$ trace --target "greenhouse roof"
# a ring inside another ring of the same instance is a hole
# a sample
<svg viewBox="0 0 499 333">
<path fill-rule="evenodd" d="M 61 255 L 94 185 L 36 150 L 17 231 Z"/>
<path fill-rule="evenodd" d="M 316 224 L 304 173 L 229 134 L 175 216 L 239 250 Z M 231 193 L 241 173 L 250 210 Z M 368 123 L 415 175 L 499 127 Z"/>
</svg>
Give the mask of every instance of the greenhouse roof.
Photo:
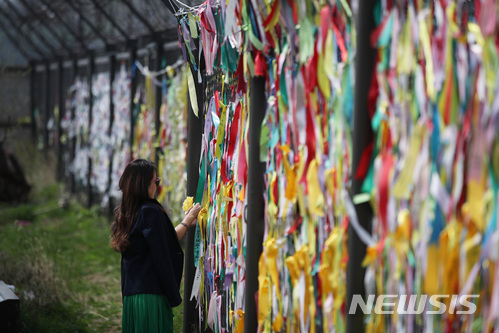
<svg viewBox="0 0 499 333">
<path fill-rule="evenodd" d="M 132 45 L 141 47 L 154 42 L 171 42 L 177 40 L 177 19 L 174 14 L 191 8 L 200 1 L 185 0 L 181 2 L 177 0 L 0 0 L 0 64 L 19 65 L 31 62 L 38 63 L 56 60 L 84 57 L 90 54 L 105 54 L 128 51 Z"/>
</svg>

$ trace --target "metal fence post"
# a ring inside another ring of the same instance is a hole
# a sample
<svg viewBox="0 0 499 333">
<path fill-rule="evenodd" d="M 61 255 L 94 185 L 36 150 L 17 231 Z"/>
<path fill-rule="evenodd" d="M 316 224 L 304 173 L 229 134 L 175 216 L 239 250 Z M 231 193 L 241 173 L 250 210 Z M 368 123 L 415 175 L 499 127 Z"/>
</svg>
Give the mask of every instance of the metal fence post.
<svg viewBox="0 0 499 333">
<path fill-rule="evenodd" d="M 45 118 L 43 124 L 44 128 L 43 137 L 43 147 L 45 158 L 47 158 L 48 146 L 49 142 L 48 123 L 50 113 L 49 109 L 50 109 L 49 97 L 50 91 L 50 65 L 48 61 L 45 66 L 45 78 L 44 76 L 45 82 L 45 111 L 44 109 Z"/>
<path fill-rule="evenodd" d="M 112 130 L 114 121 L 114 117 L 115 109 L 114 111 L 113 90 L 113 85 L 115 78 L 116 62 L 116 58 L 114 54 L 109 57 L 109 110 L 110 114 L 109 115 L 110 119 L 109 123 L 108 134 L 109 138 L 112 134 Z M 112 181 L 113 159 L 112 153 L 109 157 L 109 166 L 108 179 L 107 194 L 109 199 L 108 206 L 108 212 L 109 216 L 113 217 L 114 206 L 114 202 L 113 197 L 109 194 L 112 190 Z M 110 149 L 112 150 L 114 155 L 114 149 Z"/>
<path fill-rule="evenodd" d="M 130 55 L 131 83 L 130 100 L 130 149 L 131 159 L 133 159 L 133 153 L 132 151 L 134 139 L 134 112 L 135 104 L 134 99 L 137 87 L 137 76 L 134 69 L 135 63 L 137 56 L 137 47 L 135 43 L 129 41 L 130 46 L 131 44 Z"/>
<path fill-rule="evenodd" d="M 189 98 L 188 109 L 188 136 L 187 165 L 187 196 L 191 196 L 195 197 L 197 189 L 199 177 L 199 166 L 202 134 L 203 130 L 202 125 L 202 118 L 203 96 L 202 85 L 195 80 L 196 93 L 199 110 L 198 114 L 199 118 L 195 116 L 192 110 L 192 106 Z M 184 267 L 184 288 L 183 303 L 184 307 L 183 328 L 183 333 L 197 332 L 202 329 L 197 327 L 198 323 L 196 311 L 195 301 L 189 301 L 194 279 L 195 270 L 194 261 L 194 247 L 195 233 L 192 231 L 187 233 L 186 237 Z M 190 64 L 190 69 L 194 77 L 197 77 L 197 74 Z"/>
<path fill-rule="evenodd" d="M 162 102 L 162 85 L 158 86 L 155 86 L 155 129 L 157 138 L 161 134 L 159 133 L 160 129 L 160 113 Z M 155 70 L 159 72 L 162 68 L 163 52 L 163 44 L 160 38 L 157 38 L 156 43 L 156 57 Z M 160 147 L 156 147 L 155 152 L 155 161 L 158 166 L 158 162 L 159 164 Z M 157 76 L 158 79 L 161 83 L 162 76 Z"/>
<path fill-rule="evenodd" d="M 38 140 L 37 125 L 36 104 L 35 103 L 35 87 L 36 73 L 36 69 L 35 71 L 36 66 L 34 61 L 31 61 L 30 64 L 31 71 L 30 74 L 30 97 L 31 119 L 31 127 L 33 143 L 35 143 L 36 144 Z"/>
<path fill-rule="evenodd" d="M 245 210 L 247 213 L 247 224 L 246 267 L 245 306 L 244 331 L 250 333 L 256 332 L 258 327 L 256 300 L 255 295 L 258 290 L 258 263 L 262 250 L 262 246 L 264 230 L 264 202 L 263 198 L 265 163 L 260 162 L 260 141 L 261 127 L 265 114 L 266 109 L 265 88 L 265 77 L 260 76 L 251 78 L 250 89 L 250 104 L 248 138 L 248 150 L 249 148 L 248 165 L 247 206 Z"/>
<path fill-rule="evenodd" d="M 94 57 L 91 51 L 89 58 L 88 71 L 88 75 L 89 99 L 88 103 L 89 105 L 88 124 L 89 128 L 88 133 L 89 137 L 91 133 L 92 122 L 93 118 L 92 116 L 93 100 L 92 87 L 93 83 L 94 65 Z M 93 204 L 93 193 L 91 181 L 92 173 L 92 158 L 90 155 L 88 158 L 88 164 L 87 187 L 87 198 L 88 202 L 87 205 L 89 209 Z M 90 144 L 87 137 L 86 147 L 88 147 Z"/>
<path fill-rule="evenodd" d="M 370 43 L 370 34 L 374 27 L 374 19 L 373 15 L 374 1 L 365 1 L 359 6 L 356 23 L 357 27 L 357 47 L 355 63 L 355 94 L 353 136 L 353 153 L 352 196 L 361 193 L 362 184 L 364 179 L 355 179 L 354 175 L 358 167 L 363 151 L 372 139 L 371 124 L 368 111 L 368 102 L 367 98 L 373 71 L 375 53 Z M 347 269 L 346 322 L 346 332 L 356 333 L 365 331 L 363 311 L 358 310 L 353 314 L 348 314 L 353 295 L 358 294 L 364 297 L 365 291 L 364 283 L 365 269 L 361 264 L 366 254 L 366 245 L 362 242 L 350 224 L 348 230 L 348 251 L 349 257 Z M 371 228 L 372 211 L 369 203 L 362 203 L 355 206 L 359 222 L 363 228 L 370 232 Z"/>
<path fill-rule="evenodd" d="M 61 124 L 61 120 L 65 113 L 65 104 L 63 86 L 63 62 L 60 58 L 58 65 L 58 98 L 59 110 L 57 116 L 56 122 L 57 132 L 57 163 L 56 178 L 59 182 L 63 179 L 64 169 L 62 158 L 62 150 L 61 135 L 62 129 Z"/>
</svg>

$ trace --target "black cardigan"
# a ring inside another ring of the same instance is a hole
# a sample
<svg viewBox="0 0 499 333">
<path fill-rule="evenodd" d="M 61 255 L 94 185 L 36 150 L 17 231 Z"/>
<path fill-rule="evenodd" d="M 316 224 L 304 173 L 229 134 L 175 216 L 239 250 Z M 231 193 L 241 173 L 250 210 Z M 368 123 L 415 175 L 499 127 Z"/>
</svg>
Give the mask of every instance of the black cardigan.
<svg viewBox="0 0 499 333">
<path fill-rule="evenodd" d="M 162 211 L 157 201 L 151 200 L 140 207 L 136 220 L 129 235 L 129 244 L 126 250 L 121 253 L 121 274 L 122 296 L 128 296 L 138 294 L 161 294 L 166 295 L 169 302 L 172 307 L 180 305 L 182 301 L 179 291 L 182 276 L 184 255 L 175 230 L 170 220 L 164 211 Z"/>
</svg>

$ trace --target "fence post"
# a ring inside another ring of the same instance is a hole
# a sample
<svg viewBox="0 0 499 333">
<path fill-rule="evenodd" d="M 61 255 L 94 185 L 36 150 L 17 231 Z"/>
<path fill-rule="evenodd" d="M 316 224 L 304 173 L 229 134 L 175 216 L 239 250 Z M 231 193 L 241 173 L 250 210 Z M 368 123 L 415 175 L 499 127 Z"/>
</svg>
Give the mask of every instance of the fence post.
<svg viewBox="0 0 499 333">
<path fill-rule="evenodd" d="M 159 133 L 160 129 L 160 113 L 162 102 L 162 85 L 158 85 L 160 86 L 155 86 L 155 126 L 156 138 L 158 138 L 161 133 Z M 156 43 L 156 56 L 155 71 L 160 71 L 162 68 L 163 48 L 163 44 L 160 38 L 157 38 Z M 156 165 L 158 165 L 160 152 L 160 147 L 158 146 L 155 150 L 155 159 Z M 161 83 L 162 76 L 158 76 L 157 78 Z"/>
<path fill-rule="evenodd" d="M 364 179 L 355 179 L 355 174 L 364 150 L 372 139 L 371 122 L 369 118 L 367 98 L 373 71 L 375 53 L 370 43 L 370 34 L 374 27 L 374 19 L 373 15 L 374 1 L 364 1 L 358 8 L 358 13 L 356 21 L 357 29 L 357 47 L 355 63 L 355 99 L 353 121 L 353 149 L 352 196 L 361 193 L 362 184 Z M 366 254 L 366 245 L 362 242 L 350 224 L 348 230 L 348 253 L 349 257 L 347 269 L 346 320 L 346 332 L 356 333 L 365 331 L 363 311 L 358 310 L 353 314 L 348 314 L 353 295 L 358 294 L 364 297 L 365 293 L 364 281 L 365 269 L 361 264 Z M 369 202 L 355 205 L 360 225 L 370 233 L 371 227 L 372 212 Z"/>
<path fill-rule="evenodd" d="M 247 204 L 245 208 L 245 214 L 247 211 L 247 232 L 246 259 L 245 311 L 244 324 L 244 331 L 250 333 L 256 332 L 258 327 L 257 312 L 255 296 L 258 290 L 258 263 L 262 250 L 262 246 L 264 230 L 264 202 L 263 198 L 265 163 L 260 162 L 260 141 L 261 127 L 266 111 L 265 86 L 265 77 L 260 76 L 251 78 L 250 89 L 250 107 L 249 118 L 248 141 L 249 152 L 248 161 Z"/>
<path fill-rule="evenodd" d="M 61 123 L 61 119 L 65 113 L 65 104 L 63 88 L 63 63 L 62 59 L 59 59 L 58 66 L 58 98 L 59 110 L 57 116 L 56 122 L 57 130 L 57 162 L 56 179 L 60 182 L 63 178 L 64 168 L 62 158 L 62 151 L 61 134 L 62 130 Z"/>
<path fill-rule="evenodd" d="M 32 60 L 30 63 L 31 72 L 30 73 L 30 97 L 31 119 L 31 127 L 33 143 L 37 143 L 38 139 L 37 128 L 37 119 L 35 101 L 35 90 L 36 70 L 36 66 L 35 64 Z"/>
<path fill-rule="evenodd" d="M 47 158 L 48 146 L 49 138 L 48 127 L 48 123 L 50 111 L 49 112 L 50 107 L 49 105 L 50 81 L 50 64 L 48 61 L 45 65 L 45 78 L 44 76 L 45 82 L 45 107 L 44 114 L 45 112 L 45 117 L 43 125 L 44 126 L 44 130 L 43 135 L 44 133 L 43 142 L 43 147 L 45 158 Z"/>
<path fill-rule="evenodd" d="M 130 103 L 130 158 L 133 159 L 133 151 L 132 151 L 134 139 L 134 110 L 135 106 L 134 99 L 137 87 L 137 76 L 135 72 L 136 70 L 135 66 L 135 62 L 137 57 L 137 47 L 135 42 L 129 41 L 129 45 L 131 45 L 130 54 L 130 70 L 131 76 L 130 81 L 131 79 Z"/>
<path fill-rule="evenodd" d="M 90 145 L 89 138 L 91 134 L 92 122 L 92 118 L 93 98 L 92 89 L 94 69 L 94 56 L 91 51 L 89 56 L 88 71 L 88 78 L 87 76 L 89 91 L 89 98 L 88 105 L 89 103 L 88 118 L 88 124 L 89 128 L 88 132 L 88 136 L 86 145 L 88 149 Z M 93 205 L 93 193 L 91 181 L 92 169 L 92 157 L 88 155 L 88 163 L 87 186 L 87 201 L 88 199 L 87 205 L 89 209 Z"/>
<path fill-rule="evenodd" d="M 194 115 L 190 101 L 188 97 L 188 139 L 187 162 L 187 196 L 195 197 L 197 189 L 199 177 L 199 166 L 201 147 L 202 131 L 203 133 L 202 123 L 204 99 L 204 95 L 202 89 L 202 85 L 195 79 L 195 84 L 198 107 L 198 111 L 199 118 Z M 183 300 L 184 306 L 183 329 L 184 333 L 197 332 L 202 329 L 197 327 L 198 324 L 196 312 L 196 301 L 190 301 L 190 296 L 194 279 L 195 268 L 194 263 L 194 247 L 195 233 L 193 229 L 192 231 L 186 234 L 184 268 L 185 272 L 184 277 L 184 291 Z M 197 79 L 197 73 L 189 63 L 192 75 Z"/>
<path fill-rule="evenodd" d="M 74 135 L 71 140 L 70 147 L 70 162 L 71 160 L 73 164 L 74 163 L 76 147 L 76 133 L 73 133 Z M 74 84 L 77 76 L 78 66 L 77 62 L 77 58 L 74 58 L 72 64 L 72 85 Z M 76 183 L 74 169 L 72 170 L 70 177 L 70 186 L 71 194 L 74 194 L 76 190 Z M 71 122 L 74 126 L 76 114 L 75 106 L 73 103 L 71 106 Z M 75 96 L 71 96 L 72 99 Z M 74 92 L 71 93 L 74 94 Z"/>
<path fill-rule="evenodd" d="M 113 85 L 115 78 L 116 58 L 114 54 L 109 57 L 109 104 L 110 118 L 108 132 L 108 137 L 111 137 L 113 126 L 115 109 L 114 111 L 113 90 Z M 107 188 L 108 202 L 108 212 L 109 216 L 113 216 L 114 206 L 114 201 L 111 195 L 112 187 L 112 178 L 113 162 L 114 148 L 110 150 L 112 151 L 109 157 L 109 161 L 108 184 Z"/>
</svg>

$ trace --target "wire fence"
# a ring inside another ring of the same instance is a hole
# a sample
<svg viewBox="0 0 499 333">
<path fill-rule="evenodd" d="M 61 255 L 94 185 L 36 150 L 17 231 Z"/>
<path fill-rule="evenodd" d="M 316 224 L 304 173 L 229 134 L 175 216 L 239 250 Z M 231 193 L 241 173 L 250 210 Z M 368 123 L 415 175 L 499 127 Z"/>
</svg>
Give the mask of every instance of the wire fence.
<svg viewBox="0 0 499 333">
<path fill-rule="evenodd" d="M 45 152 L 52 151 L 57 155 L 56 179 L 66 184 L 69 193 L 88 206 L 99 205 L 110 213 L 120 198 L 118 183 L 121 173 L 128 162 L 135 158 L 144 158 L 155 161 L 164 180 L 158 196 L 172 214 L 178 214 L 185 192 L 185 167 L 187 124 L 187 83 L 184 66 L 178 50 L 169 51 L 163 55 L 149 50 L 140 50 L 135 54 L 117 55 L 34 66 L 31 96 L 31 116 L 35 124 L 31 133 L 38 147 Z"/>
</svg>

